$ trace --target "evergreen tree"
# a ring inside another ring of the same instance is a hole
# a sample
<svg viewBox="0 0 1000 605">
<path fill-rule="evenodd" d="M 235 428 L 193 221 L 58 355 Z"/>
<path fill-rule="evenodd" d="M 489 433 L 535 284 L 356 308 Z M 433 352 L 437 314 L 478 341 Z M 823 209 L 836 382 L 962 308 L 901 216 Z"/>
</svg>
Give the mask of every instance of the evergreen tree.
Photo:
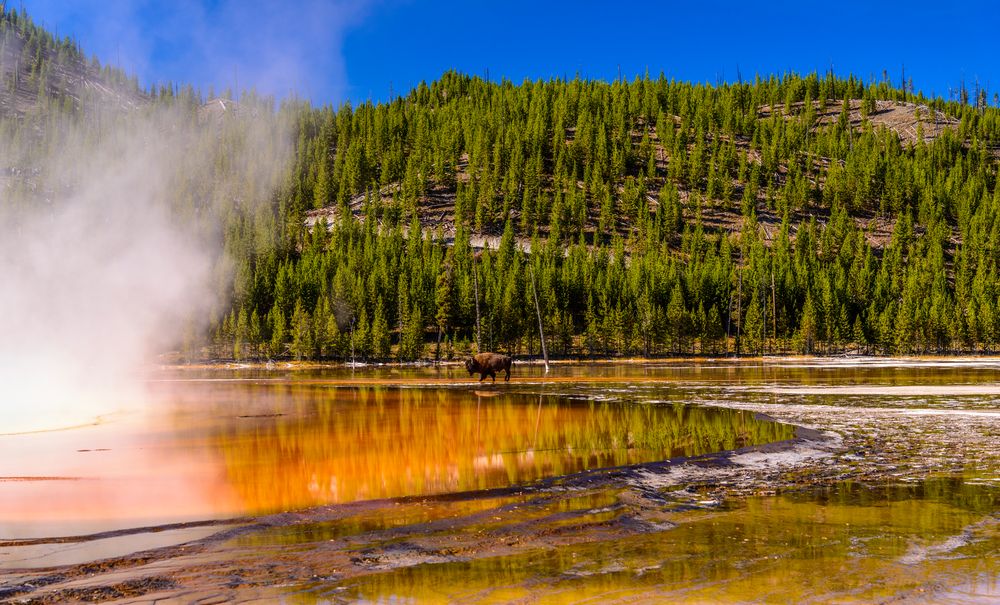
<svg viewBox="0 0 1000 605">
<path fill-rule="evenodd" d="M 801 321 L 798 333 L 798 338 L 800 345 L 800 352 L 813 355 L 818 331 L 816 313 L 811 295 L 807 294 L 801 314 Z"/>
<path fill-rule="evenodd" d="M 452 266 L 453 262 L 453 250 L 449 249 L 445 260 L 437 276 L 435 292 L 436 322 L 438 329 L 438 343 L 435 356 L 440 358 L 440 343 L 442 333 L 447 332 L 448 328 L 454 321 L 456 308 L 455 301 L 455 286 Z"/>
<path fill-rule="evenodd" d="M 280 307 L 276 304 L 269 314 L 270 328 L 271 336 L 269 346 L 269 355 L 273 357 L 278 357 L 285 353 L 286 324 L 284 315 Z"/>
<path fill-rule="evenodd" d="M 687 319 L 683 295 L 679 284 L 675 284 L 671 292 L 669 302 L 667 306 L 667 320 L 670 327 L 670 349 L 672 353 L 678 353 L 682 352 L 683 340 L 686 337 Z"/>
<path fill-rule="evenodd" d="M 372 324 L 370 336 L 371 340 L 371 355 L 377 359 L 386 359 L 390 357 L 391 344 L 390 335 L 386 318 L 382 303 L 380 300 L 377 305 L 374 319 Z"/>
<path fill-rule="evenodd" d="M 309 313 L 306 311 L 301 299 L 297 299 L 292 319 L 292 336 L 291 353 L 297 360 L 312 357 L 314 353 L 314 347 L 312 327 Z"/>
<path fill-rule="evenodd" d="M 746 352 L 752 355 L 760 355 L 763 351 L 763 345 L 765 340 L 764 325 L 764 316 L 760 299 L 757 291 L 755 290 L 751 298 L 751 303 L 747 309 L 744 321 L 744 338 L 743 345 Z"/>
</svg>

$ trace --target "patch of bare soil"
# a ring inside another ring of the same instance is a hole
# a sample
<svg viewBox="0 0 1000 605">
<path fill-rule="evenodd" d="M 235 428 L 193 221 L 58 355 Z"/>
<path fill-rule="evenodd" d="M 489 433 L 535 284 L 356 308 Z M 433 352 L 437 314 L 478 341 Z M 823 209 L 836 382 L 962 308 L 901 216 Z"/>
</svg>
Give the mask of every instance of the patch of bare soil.
<svg viewBox="0 0 1000 605">
<path fill-rule="evenodd" d="M 867 119 L 875 129 L 884 126 L 898 135 L 902 143 L 930 142 L 939 136 L 947 129 L 956 129 L 959 123 L 956 119 L 933 109 L 926 105 L 919 105 L 914 103 L 878 100 L 876 104 L 876 109 Z M 822 109 L 818 101 L 813 101 L 813 106 L 816 111 L 817 127 L 826 126 L 838 120 L 842 110 L 842 101 L 830 100 Z M 862 111 L 862 100 L 850 100 L 849 120 L 852 129 L 857 130 L 863 129 L 865 121 Z M 759 115 L 763 118 L 770 117 L 772 110 L 770 106 L 759 107 Z M 792 113 L 789 117 L 796 115 L 801 112 L 804 104 L 800 102 L 792 104 Z M 785 113 L 784 105 L 777 105 L 774 110 Z"/>
<path fill-rule="evenodd" d="M 904 143 L 928 142 L 940 136 L 945 129 L 952 128 L 957 128 L 959 121 L 924 105 L 884 101 L 878 101 L 876 110 L 870 118 L 874 126 L 884 126 L 897 133 Z"/>
<path fill-rule="evenodd" d="M 447 245 L 453 245 L 457 234 L 457 230 L 454 213 L 456 195 L 454 190 L 441 186 L 433 186 L 419 201 L 419 220 L 422 230 L 439 235 Z M 305 226 L 311 230 L 323 219 L 330 226 L 339 219 L 339 212 L 336 206 L 328 206 L 323 208 L 307 211 L 304 221 Z M 470 244 L 475 249 L 499 249 L 501 238 L 500 232 L 481 231 L 470 234 Z M 348 205 L 354 219 L 362 223 L 366 218 L 363 212 L 365 196 L 359 195 L 351 198 Z M 380 203 L 390 203 L 399 189 L 398 185 L 389 185 L 379 191 Z M 531 239 L 523 236 L 515 236 L 515 246 L 522 252 L 530 252 Z M 409 225 L 405 223 L 400 227 L 405 238 L 409 232 Z M 378 218 L 378 228 L 385 228 L 384 222 Z"/>
<path fill-rule="evenodd" d="M 145 577 L 128 580 L 114 584 L 74 588 L 69 588 L 42 596 L 18 600 L 25 605 L 44 605 L 69 602 L 98 603 L 112 601 L 132 600 L 138 597 L 175 588 L 176 584 L 167 578 L 159 577 Z"/>
</svg>

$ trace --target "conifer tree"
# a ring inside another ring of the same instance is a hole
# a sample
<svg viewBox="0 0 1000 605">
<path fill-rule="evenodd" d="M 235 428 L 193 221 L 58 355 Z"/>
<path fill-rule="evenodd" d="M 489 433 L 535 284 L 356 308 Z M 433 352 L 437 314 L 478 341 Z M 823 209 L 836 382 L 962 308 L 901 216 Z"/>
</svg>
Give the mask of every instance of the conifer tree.
<svg viewBox="0 0 1000 605">
<path fill-rule="evenodd" d="M 309 314 L 306 310 L 301 299 L 297 299 L 292 319 L 292 338 L 291 351 L 294 357 L 299 360 L 313 356 L 313 335 L 311 322 Z"/>
<path fill-rule="evenodd" d="M 380 300 L 376 307 L 375 316 L 372 324 L 370 336 L 371 342 L 371 355 L 377 359 L 386 359 L 390 356 L 391 344 L 389 329 L 385 313 Z"/>
<path fill-rule="evenodd" d="M 271 327 L 271 336 L 269 346 L 269 356 L 276 357 L 283 355 L 285 351 L 286 325 L 284 315 L 277 302 L 269 314 L 269 318 Z"/>
<path fill-rule="evenodd" d="M 762 307 L 761 298 L 755 288 L 751 297 L 751 301 L 746 313 L 744 324 L 744 340 L 743 344 L 746 352 L 752 355 L 758 355 L 762 353 L 765 338 L 764 327 L 764 316 Z"/>
</svg>

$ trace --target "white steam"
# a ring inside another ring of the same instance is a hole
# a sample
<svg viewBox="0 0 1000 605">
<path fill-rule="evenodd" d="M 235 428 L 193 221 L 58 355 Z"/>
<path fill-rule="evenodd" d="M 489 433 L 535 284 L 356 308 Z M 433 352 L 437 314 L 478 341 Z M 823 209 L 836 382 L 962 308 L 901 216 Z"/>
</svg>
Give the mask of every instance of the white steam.
<svg viewBox="0 0 1000 605">
<path fill-rule="evenodd" d="M 129 405 L 140 395 L 139 367 L 165 348 L 178 346 L 185 336 L 202 327 L 210 308 L 220 301 L 221 216 L 269 201 L 277 186 L 288 156 L 288 132 L 275 114 L 259 107 L 255 116 L 207 116 L 179 103 L 174 106 L 144 107 L 125 116 L 96 113 L 78 120 L 53 120 L 0 143 L 0 238 L 0 434 L 75 425 Z"/>
<path fill-rule="evenodd" d="M 156 0 L 30 0 L 26 6 L 35 19 L 48 25 L 66 23 L 88 51 L 95 53 L 105 62 L 137 74 L 143 82 L 190 83 L 207 91 L 213 85 L 217 93 L 228 87 L 238 91 L 256 89 L 259 93 L 285 97 L 291 90 L 309 97 L 319 95 L 334 103 L 346 97 L 348 85 L 342 47 L 345 32 L 363 19 L 373 0 L 297 0 L 279 3 L 269 0 L 175 0 L 169 3 Z"/>
</svg>

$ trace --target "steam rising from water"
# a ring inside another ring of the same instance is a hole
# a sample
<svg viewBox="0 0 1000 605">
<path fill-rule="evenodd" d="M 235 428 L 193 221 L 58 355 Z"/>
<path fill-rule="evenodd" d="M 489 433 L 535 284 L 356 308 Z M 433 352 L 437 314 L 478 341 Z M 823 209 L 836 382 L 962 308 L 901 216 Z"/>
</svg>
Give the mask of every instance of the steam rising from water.
<svg viewBox="0 0 1000 605">
<path fill-rule="evenodd" d="M 181 103 L 140 108 L 125 115 L 98 111 L 81 120 L 51 121 L 36 133 L 30 128 L 0 145 L 0 165 L 8 174 L 0 177 L 0 433 L 70 426 L 134 404 L 142 394 L 138 371 L 152 356 L 200 329 L 226 279 L 221 252 L 221 215 L 249 211 L 273 195 L 288 157 L 287 131 L 278 116 L 264 105 L 237 115 L 207 115 Z"/>
</svg>

